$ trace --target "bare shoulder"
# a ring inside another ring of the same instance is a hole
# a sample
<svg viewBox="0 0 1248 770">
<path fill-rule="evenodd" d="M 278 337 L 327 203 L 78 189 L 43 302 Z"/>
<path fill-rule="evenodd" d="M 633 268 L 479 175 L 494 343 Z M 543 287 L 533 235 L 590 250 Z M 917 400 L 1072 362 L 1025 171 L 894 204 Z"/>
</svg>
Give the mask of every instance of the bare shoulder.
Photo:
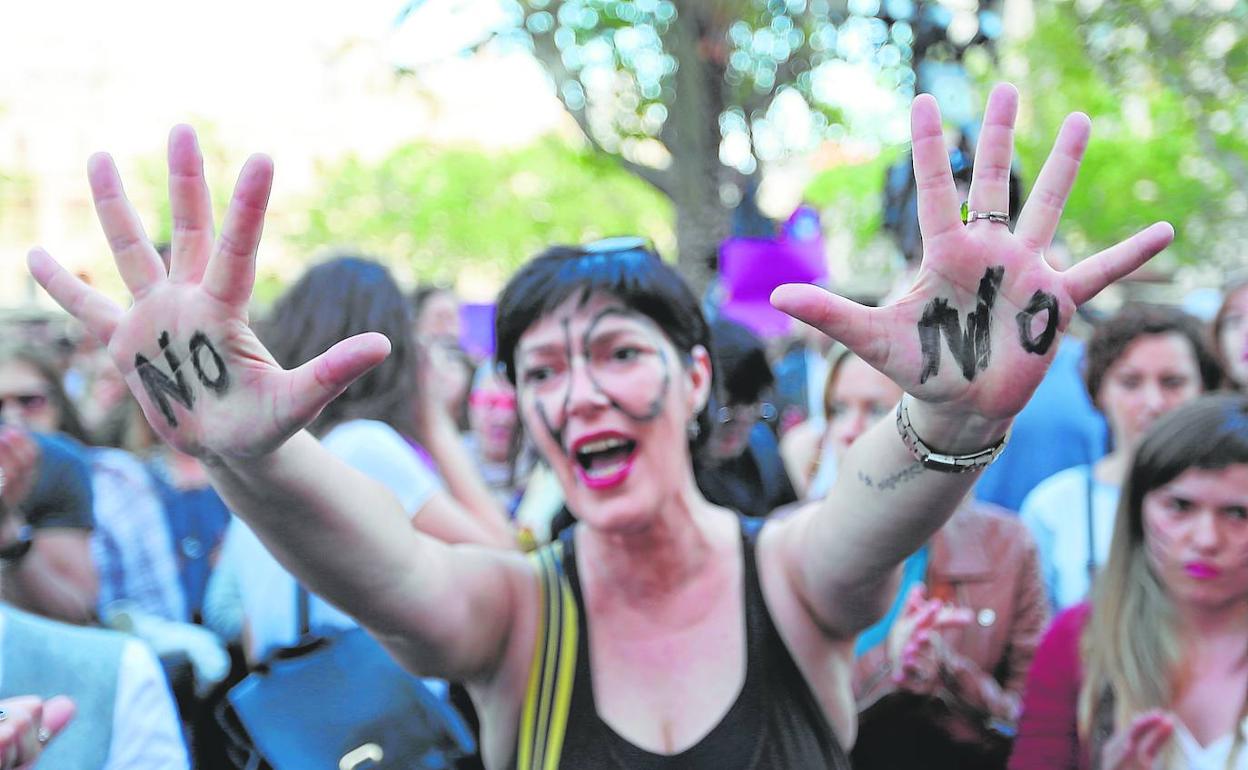
<svg viewBox="0 0 1248 770">
<path fill-rule="evenodd" d="M 759 535 L 757 547 L 758 574 L 767 609 L 786 647 L 815 695 L 842 746 L 851 746 L 856 726 L 856 710 L 852 693 L 853 638 L 838 638 L 821 628 L 797 587 L 795 550 L 790 543 L 800 537 L 803 519 L 799 511 L 787 517 L 767 521 Z"/>
</svg>

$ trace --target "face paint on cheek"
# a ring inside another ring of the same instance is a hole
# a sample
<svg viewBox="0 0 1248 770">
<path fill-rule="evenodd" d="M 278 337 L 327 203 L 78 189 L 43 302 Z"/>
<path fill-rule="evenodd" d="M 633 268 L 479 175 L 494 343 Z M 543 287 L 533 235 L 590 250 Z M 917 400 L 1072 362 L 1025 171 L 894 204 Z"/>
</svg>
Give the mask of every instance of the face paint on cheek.
<svg viewBox="0 0 1248 770">
<path fill-rule="evenodd" d="M 627 408 L 606 389 L 594 374 L 593 368 L 587 366 L 591 382 L 596 390 L 606 398 L 612 407 L 636 422 L 648 422 L 654 420 L 662 413 L 671 379 L 669 362 L 659 340 L 650 334 L 651 343 L 655 350 L 662 370 L 660 387 L 656 396 L 647 408 L 641 412 L 634 412 Z M 600 311 L 588 324 L 582 338 L 582 348 L 588 363 L 592 336 L 598 325 L 603 319 L 612 316 L 632 317 L 636 314 L 621 307 L 611 307 Z"/>
<path fill-rule="evenodd" d="M 1144 536 L 1144 551 L 1155 571 L 1163 572 L 1181 556 L 1178 551 L 1181 532 L 1181 524 L 1169 520 L 1163 515 L 1151 515 L 1145 510 L 1142 521 Z"/>
</svg>

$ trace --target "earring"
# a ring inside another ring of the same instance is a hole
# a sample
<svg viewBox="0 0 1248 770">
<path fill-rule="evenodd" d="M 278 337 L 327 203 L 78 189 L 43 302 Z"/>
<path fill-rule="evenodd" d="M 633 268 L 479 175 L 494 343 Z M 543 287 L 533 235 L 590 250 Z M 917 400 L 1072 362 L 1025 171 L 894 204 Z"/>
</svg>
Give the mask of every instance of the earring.
<svg viewBox="0 0 1248 770">
<path fill-rule="evenodd" d="M 696 418 L 692 418 L 687 425 L 687 429 L 688 439 L 691 441 L 696 441 L 700 435 L 701 431 L 701 427 Z"/>
</svg>

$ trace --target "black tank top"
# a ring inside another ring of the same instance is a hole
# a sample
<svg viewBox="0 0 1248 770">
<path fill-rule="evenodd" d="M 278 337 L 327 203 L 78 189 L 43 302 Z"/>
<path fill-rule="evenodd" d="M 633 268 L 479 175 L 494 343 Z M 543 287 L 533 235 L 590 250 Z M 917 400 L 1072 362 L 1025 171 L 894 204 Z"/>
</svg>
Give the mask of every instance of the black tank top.
<svg viewBox="0 0 1248 770">
<path fill-rule="evenodd" d="M 618 734 L 600 718 L 596 710 L 592 683 L 588 628 L 574 550 L 574 527 L 562 533 L 564 567 L 576 601 L 580 629 L 576 670 L 560 769 L 575 770 L 849 770 L 850 765 L 813 693 L 776 630 L 764 601 L 755 560 L 757 521 L 742 519 L 747 668 L 744 684 L 735 702 L 717 725 L 695 745 L 675 755 L 658 755 L 636 746 Z"/>
</svg>

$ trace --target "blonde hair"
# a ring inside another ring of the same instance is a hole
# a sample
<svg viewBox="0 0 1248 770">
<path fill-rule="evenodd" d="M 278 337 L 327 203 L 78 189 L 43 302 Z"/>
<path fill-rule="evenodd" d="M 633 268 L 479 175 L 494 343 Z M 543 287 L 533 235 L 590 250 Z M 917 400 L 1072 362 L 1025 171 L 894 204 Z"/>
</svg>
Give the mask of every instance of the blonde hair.
<svg viewBox="0 0 1248 770">
<path fill-rule="evenodd" d="M 1084 675 L 1077 702 L 1077 728 L 1082 743 L 1090 744 L 1104 698 L 1113 697 L 1113 724 L 1121 727 L 1144 710 L 1170 707 L 1189 676 L 1174 602 L 1148 560 L 1142 516 L 1143 497 L 1192 468 L 1215 470 L 1248 462 L 1248 398 L 1235 395 L 1212 395 L 1196 399 L 1164 416 L 1153 425 L 1138 447 L 1119 504 L 1107 563 L 1096 582 L 1092 597 L 1092 611 L 1080 641 Z M 1242 744 L 1239 728 L 1240 714 L 1230 757 L 1232 762 Z"/>
</svg>

